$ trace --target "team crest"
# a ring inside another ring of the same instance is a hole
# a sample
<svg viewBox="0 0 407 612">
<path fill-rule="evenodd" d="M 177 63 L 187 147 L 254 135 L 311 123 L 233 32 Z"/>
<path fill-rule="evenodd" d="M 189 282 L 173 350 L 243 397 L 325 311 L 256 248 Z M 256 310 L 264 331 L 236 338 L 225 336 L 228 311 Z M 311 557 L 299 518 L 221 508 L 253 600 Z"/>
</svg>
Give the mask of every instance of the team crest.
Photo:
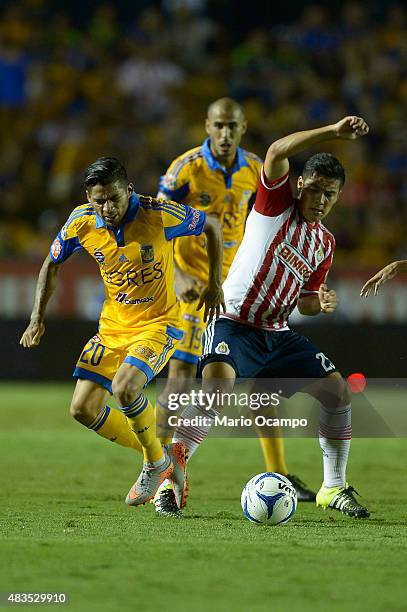
<svg viewBox="0 0 407 612">
<path fill-rule="evenodd" d="M 175 190 L 175 189 L 177 185 L 177 181 L 176 177 L 170 174 L 168 174 L 163 177 L 162 186 L 166 189 L 171 191 Z"/>
<path fill-rule="evenodd" d="M 104 262 L 105 261 L 105 257 L 104 253 L 100 250 L 95 250 L 94 252 L 94 256 L 95 258 L 100 264 Z"/>
<path fill-rule="evenodd" d="M 321 262 L 324 258 L 324 252 L 321 244 L 319 248 L 317 251 L 315 256 L 317 265 L 318 264 L 321 263 Z"/>
<path fill-rule="evenodd" d="M 62 250 L 62 246 L 60 240 L 57 238 L 56 238 L 53 243 L 51 247 L 51 253 L 53 258 L 56 259 L 58 258 Z"/>
<path fill-rule="evenodd" d="M 153 245 L 141 245 L 140 247 L 140 251 L 142 263 L 146 264 L 150 263 L 154 261 L 154 249 Z"/>
<path fill-rule="evenodd" d="M 206 192 L 202 192 L 199 197 L 199 200 L 202 206 L 208 206 L 211 202 L 211 198 L 210 194 Z"/>
<path fill-rule="evenodd" d="M 230 351 L 228 344 L 226 342 L 222 341 L 217 345 L 215 349 L 215 353 L 220 354 L 227 355 L 231 352 Z"/>
</svg>

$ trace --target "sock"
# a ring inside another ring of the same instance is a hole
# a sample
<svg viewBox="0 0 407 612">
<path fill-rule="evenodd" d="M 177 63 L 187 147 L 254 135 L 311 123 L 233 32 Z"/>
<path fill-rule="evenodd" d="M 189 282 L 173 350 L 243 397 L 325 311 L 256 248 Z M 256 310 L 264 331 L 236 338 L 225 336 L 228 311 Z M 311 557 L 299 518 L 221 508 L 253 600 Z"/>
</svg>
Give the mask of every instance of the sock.
<svg viewBox="0 0 407 612">
<path fill-rule="evenodd" d="M 217 414 L 217 412 L 212 409 L 207 411 L 203 406 L 195 405 L 190 405 L 182 413 L 181 418 L 186 419 L 191 419 L 195 417 L 199 417 L 199 426 L 188 426 L 180 425 L 176 430 L 173 437 L 173 442 L 183 442 L 187 449 L 187 461 L 189 461 L 194 452 L 207 436 Z"/>
<path fill-rule="evenodd" d="M 269 438 L 259 437 L 259 441 L 261 446 L 267 471 L 276 472 L 283 475 L 288 475 L 288 469 L 285 461 L 284 438 Z"/>
<path fill-rule="evenodd" d="M 162 459 L 163 455 L 163 451 L 161 443 L 156 434 L 156 425 L 155 410 L 143 393 L 138 398 L 128 406 L 122 407 L 122 411 L 126 416 L 132 429 L 143 448 L 143 453 L 145 461 L 153 463 Z"/>
<path fill-rule="evenodd" d="M 325 487 L 346 486 L 346 468 L 349 452 L 351 440 L 351 404 L 336 410 L 321 406 L 320 417 L 319 441 L 323 454 L 324 478 L 324 483 Z"/>
<path fill-rule="evenodd" d="M 94 420 L 88 427 L 104 438 L 116 443 L 122 446 L 132 448 L 142 453 L 142 447 L 135 434 L 132 430 L 128 421 L 122 411 L 117 409 L 107 406 L 102 409 Z"/>
<path fill-rule="evenodd" d="M 172 443 L 173 431 L 169 428 L 167 420 L 169 415 L 172 411 L 169 411 L 167 403 L 165 403 L 157 399 L 157 406 L 156 410 L 157 420 L 157 433 L 162 445 L 166 445 Z"/>
</svg>

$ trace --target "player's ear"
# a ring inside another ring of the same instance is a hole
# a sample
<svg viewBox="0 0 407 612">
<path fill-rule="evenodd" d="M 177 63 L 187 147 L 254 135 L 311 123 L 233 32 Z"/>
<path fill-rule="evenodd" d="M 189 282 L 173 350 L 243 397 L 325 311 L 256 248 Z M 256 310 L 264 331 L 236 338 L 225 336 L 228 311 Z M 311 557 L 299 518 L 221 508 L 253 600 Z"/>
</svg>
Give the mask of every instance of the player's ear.
<svg viewBox="0 0 407 612">
<path fill-rule="evenodd" d="M 86 193 L 87 200 L 90 204 L 91 203 L 90 194 L 88 190 L 86 190 L 85 194 Z"/>
<path fill-rule="evenodd" d="M 241 133 L 242 135 L 246 133 L 247 127 L 247 120 L 244 120 L 242 123 L 242 129 Z"/>
<path fill-rule="evenodd" d="M 300 192 L 302 190 L 304 182 L 303 179 L 304 178 L 300 175 L 298 178 L 297 183 L 297 188 Z"/>
<path fill-rule="evenodd" d="M 209 135 L 210 133 L 210 122 L 208 118 L 206 118 L 205 125 L 205 129 L 207 134 Z"/>
<path fill-rule="evenodd" d="M 129 183 L 127 187 L 127 193 L 129 197 L 130 197 L 134 190 L 134 185 L 131 183 Z"/>
</svg>

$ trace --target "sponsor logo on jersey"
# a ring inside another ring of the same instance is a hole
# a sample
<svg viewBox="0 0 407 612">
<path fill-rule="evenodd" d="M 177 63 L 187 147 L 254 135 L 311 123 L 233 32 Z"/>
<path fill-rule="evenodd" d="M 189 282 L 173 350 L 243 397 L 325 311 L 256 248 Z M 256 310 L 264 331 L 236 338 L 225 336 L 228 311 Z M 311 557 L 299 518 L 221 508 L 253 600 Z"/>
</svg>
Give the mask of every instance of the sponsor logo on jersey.
<svg viewBox="0 0 407 612">
<path fill-rule="evenodd" d="M 125 255 L 123 254 L 121 254 L 118 260 L 121 263 L 125 262 L 129 262 L 129 261 Z"/>
<path fill-rule="evenodd" d="M 187 321 L 196 323 L 200 323 L 200 318 L 188 313 L 184 313 L 183 315 L 183 319 Z"/>
<path fill-rule="evenodd" d="M 56 259 L 58 258 L 62 250 L 62 246 L 60 241 L 57 237 L 52 244 L 51 249 L 51 253 L 53 258 Z"/>
<path fill-rule="evenodd" d="M 119 270 L 115 269 L 107 270 L 105 266 L 102 264 L 100 270 L 104 283 L 124 288 L 125 287 L 129 288 L 134 286 L 137 287 L 142 286 L 163 278 L 164 274 L 162 267 L 162 261 L 160 260 L 151 265 L 150 265 L 138 270 Z"/>
<path fill-rule="evenodd" d="M 226 342 L 222 341 L 217 345 L 215 349 L 215 353 L 219 354 L 223 354 L 226 355 L 230 354 L 230 350 L 228 345 Z"/>
<path fill-rule="evenodd" d="M 153 245 L 141 245 L 140 247 L 140 251 L 142 263 L 146 264 L 150 263 L 154 261 L 154 249 Z"/>
<path fill-rule="evenodd" d="M 157 360 L 158 356 L 156 352 L 154 352 L 151 348 L 143 346 L 138 346 L 133 349 L 133 353 L 137 354 L 135 355 L 139 355 L 144 359 L 146 359 L 149 363 L 153 363 Z"/>
<path fill-rule="evenodd" d="M 310 264 L 297 249 L 290 244 L 283 242 L 276 250 L 276 257 L 287 266 L 300 282 L 303 282 L 307 280 L 313 271 L 313 269 Z"/>
<path fill-rule="evenodd" d="M 141 298 L 139 298 L 131 300 L 132 299 L 127 299 L 128 293 L 125 293 L 119 292 L 116 296 L 115 300 L 120 303 L 123 303 L 129 305 L 137 305 L 144 304 L 149 302 L 154 301 L 154 296 L 149 296 Z"/>
<path fill-rule="evenodd" d="M 200 218 L 200 214 L 198 210 L 194 209 L 192 209 L 193 213 L 192 214 L 193 217 L 191 222 L 188 226 L 189 231 L 190 230 L 194 230 L 198 224 Z"/>
<path fill-rule="evenodd" d="M 100 341 L 101 343 L 101 337 L 97 334 L 95 334 L 92 338 L 92 340 L 99 343 Z"/>
<path fill-rule="evenodd" d="M 237 240 L 232 240 L 234 241 L 225 241 L 223 244 L 224 248 L 229 249 L 227 248 L 232 248 L 236 246 L 237 246 L 238 243 Z"/>
<path fill-rule="evenodd" d="M 199 201 L 202 206 L 208 206 L 211 202 L 211 198 L 210 194 L 206 192 L 202 192 L 199 196 Z"/>
<path fill-rule="evenodd" d="M 100 264 L 104 262 L 105 261 L 105 257 L 104 253 L 100 250 L 95 250 L 94 252 L 94 256 L 95 258 Z"/>
<path fill-rule="evenodd" d="M 170 174 L 168 174 L 163 177 L 162 185 L 163 187 L 164 188 L 171 191 L 176 189 L 177 184 L 177 180 L 175 176 Z"/>
</svg>

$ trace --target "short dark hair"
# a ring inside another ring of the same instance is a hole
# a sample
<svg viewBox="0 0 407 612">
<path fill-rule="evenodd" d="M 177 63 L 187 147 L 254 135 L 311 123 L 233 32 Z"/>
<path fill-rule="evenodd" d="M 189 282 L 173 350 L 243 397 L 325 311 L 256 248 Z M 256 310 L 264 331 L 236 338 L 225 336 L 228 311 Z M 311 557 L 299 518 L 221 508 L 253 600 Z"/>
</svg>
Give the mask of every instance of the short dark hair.
<svg viewBox="0 0 407 612">
<path fill-rule="evenodd" d="M 119 160 L 113 157 L 100 157 L 85 170 L 83 184 L 86 189 L 94 186 L 98 184 L 105 185 L 109 183 L 118 182 L 127 186 L 128 180 L 127 171 Z"/>
<path fill-rule="evenodd" d="M 341 163 L 332 155 L 328 153 L 318 153 L 309 158 L 305 163 L 302 173 L 303 177 L 312 175 L 314 173 L 322 175 L 325 177 L 339 179 L 341 188 L 345 182 L 345 171 Z"/>
</svg>

